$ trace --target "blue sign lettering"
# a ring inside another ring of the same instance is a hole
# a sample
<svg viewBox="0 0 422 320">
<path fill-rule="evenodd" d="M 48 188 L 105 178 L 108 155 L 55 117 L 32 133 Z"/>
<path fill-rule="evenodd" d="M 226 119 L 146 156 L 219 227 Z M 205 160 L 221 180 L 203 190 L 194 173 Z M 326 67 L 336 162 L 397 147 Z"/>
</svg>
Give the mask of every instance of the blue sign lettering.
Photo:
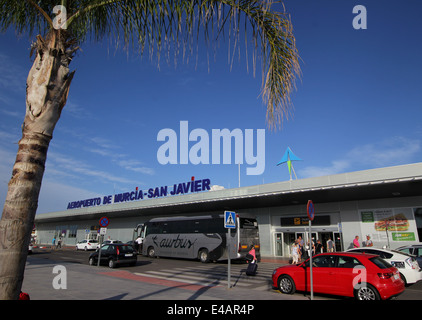
<svg viewBox="0 0 422 320">
<path fill-rule="evenodd" d="M 101 203 L 101 199 L 99 196 L 98 198 L 86 199 L 86 200 L 70 202 L 68 205 L 67 209 L 72 209 L 77 208 L 94 206 L 102 204 Z"/>
<path fill-rule="evenodd" d="M 150 188 L 145 192 L 137 187 L 135 191 L 121 193 L 113 195 L 108 195 L 103 197 L 103 201 L 101 203 L 101 197 L 71 202 L 68 203 L 67 209 L 73 209 L 85 207 L 96 206 L 103 204 L 104 205 L 115 203 L 131 201 L 143 200 L 144 197 L 149 199 L 168 196 L 181 195 L 189 193 L 205 191 L 210 190 L 210 186 L 211 182 L 210 179 L 195 180 L 193 176 L 191 181 L 175 184 L 172 186 L 163 186 L 152 188 Z"/>
</svg>

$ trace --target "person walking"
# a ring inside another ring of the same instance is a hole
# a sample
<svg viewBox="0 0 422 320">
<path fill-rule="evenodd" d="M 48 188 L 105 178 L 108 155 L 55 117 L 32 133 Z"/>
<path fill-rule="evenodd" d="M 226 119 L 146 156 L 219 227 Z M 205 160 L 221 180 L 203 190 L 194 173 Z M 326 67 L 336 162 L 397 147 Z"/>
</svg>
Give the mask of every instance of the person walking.
<svg viewBox="0 0 422 320">
<path fill-rule="evenodd" d="M 142 252 L 142 240 L 141 236 L 138 236 L 136 240 L 135 241 L 135 248 L 139 254 L 140 253 Z"/>
<path fill-rule="evenodd" d="M 303 249 L 304 243 L 304 242 L 301 236 L 300 235 L 296 241 L 298 254 L 298 261 L 300 262 L 302 259 L 303 252 L 304 248 Z"/>
<path fill-rule="evenodd" d="M 251 276 L 255 276 L 257 272 L 257 268 L 258 268 L 256 256 L 255 248 L 254 244 L 252 244 L 250 250 L 247 255 L 247 256 L 251 257 L 251 261 L 250 261 L 248 266 L 246 270 L 246 275 Z"/>
<path fill-rule="evenodd" d="M 312 256 L 315 255 L 315 247 L 313 239 L 311 238 L 310 242 L 308 241 L 309 252 L 309 256 L 312 255 Z"/>
<path fill-rule="evenodd" d="M 61 248 L 62 244 L 62 238 L 60 237 L 57 243 L 56 249 L 57 249 Z"/>
<path fill-rule="evenodd" d="M 320 240 L 317 240 L 317 242 L 315 248 L 315 254 L 318 254 L 323 252 L 323 245 L 322 245 Z"/>
<path fill-rule="evenodd" d="M 359 240 L 359 236 L 356 235 L 353 241 L 353 246 L 354 248 L 358 248 L 360 247 Z"/>
<path fill-rule="evenodd" d="M 247 253 L 252 256 L 252 260 L 251 263 L 256 263 L 257 257 L 256 259 L 256 255 L 255 246 L 252 244 L 250 248 L 250 251 Z"/>
<path fill-rule="evenodd" d="M 364 243 L 365 247 L 372 247 L 373 245 L 373 243 L 369 235 L 366 236 L 366 241 Z"/>
<path fill-rule="evenodd" d="M 330 236 L 327 242 L 327 252 L 334 252 L 334 242 L 331 238 Z"/>
<path fill-rule="evenodd" d="M 298 258 L 299 260 L 298 248 L 299 250 L 298 246 L 299 247 L 296 243 L 297 242 L 293 242 L 291 250 L 292 256 L 292 264 L 296 264 L 299 262 Z"/>
</svg>

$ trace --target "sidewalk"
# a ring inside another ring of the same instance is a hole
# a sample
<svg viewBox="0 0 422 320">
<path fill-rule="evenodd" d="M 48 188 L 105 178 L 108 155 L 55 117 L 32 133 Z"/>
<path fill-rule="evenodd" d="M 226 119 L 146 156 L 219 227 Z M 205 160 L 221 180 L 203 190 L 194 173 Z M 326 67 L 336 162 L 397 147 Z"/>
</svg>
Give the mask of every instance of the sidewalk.
<svg viewBox="0 0 422 320">
<path fill-rule="evenodd" d="M 279 263 L 280 265 L 284 265 L 289 264 L 289 258 L 285 257 L 276 257 L 268 256 L 265 256 L 261 257 L 261 262 L 268 263 Z"/>
<path fill-rule="evenodd" d="M 261 258 L 261 262 L 272 263 L 278 263 L 283 265 L 288 264 L 289 264 L 289 258 L 287 257 L 282 257 L 266 256 L 262 256 Z M 65 245 L 58 249 L 56 249 L 54 245 L 48 244 L 36 244 L 38 245 L 34 245 L 34 248 L 46 249 L 55 250 L 75 250 L 75 246 L 67 246 Z"/>
<path fill-rule="evenodd" d="M 122 269 L 94 268 L 84 264 L 71 263 L 63 261 L 52 261 L 28 255 L 22 290 L 30 295 L 31 300 L 166 300 L 170 301 L 179 300 L 219 300 L 223 301 L 240 300 L 309 300 L 308 297 L 284 295 L 275 290 L 262 291 L 250 290 L 238 287 L 229 288 L 222 286 L 211 287 L 177 282 L 169 280 L 161 282 L 146 281 L 145 277 L 135 275 Z"/>
</svg>

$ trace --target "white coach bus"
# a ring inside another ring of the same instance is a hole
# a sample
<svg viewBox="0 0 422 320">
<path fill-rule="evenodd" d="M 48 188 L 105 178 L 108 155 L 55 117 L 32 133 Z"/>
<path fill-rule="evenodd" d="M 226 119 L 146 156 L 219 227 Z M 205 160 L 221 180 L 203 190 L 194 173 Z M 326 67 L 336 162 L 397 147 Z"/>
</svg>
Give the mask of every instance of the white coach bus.
<svg viewBox="0 0 422 320">
<path fill-rule="evenodd" d="M 227 248 L 228 234 L 227 230 L 224 226 L 224 214 L 198 216 L 154 218 L 143 224 L 138 226 L 135 230 L 137 237 L 139 233 L 142 242 L 141 247 L 142 254 L 151 257 L 171 257 L 191 259 L 198 259 L 202 262 L 224 260 L 228 260 L 228 252 Z M 260 258 L 260 248 L 258 226 L 257 220 L 246 215 L 236 214 L 236 228 L 230 230 L 230 259 L 242 259 L 250 251 L 252 244 L 255 248 L 256 256 L 259 262 Z"/>
</svg>

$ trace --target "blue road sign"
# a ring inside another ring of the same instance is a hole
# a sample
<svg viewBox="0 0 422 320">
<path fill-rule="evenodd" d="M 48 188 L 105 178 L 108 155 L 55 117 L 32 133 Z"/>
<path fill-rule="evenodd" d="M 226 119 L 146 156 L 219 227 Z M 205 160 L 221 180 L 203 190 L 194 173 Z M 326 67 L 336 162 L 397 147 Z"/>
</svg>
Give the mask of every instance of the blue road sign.
<svg viewBox="0 0 422 320">
<path fill-rule="evenodd" d="M 106 217 L 102 217 L 99 221 L 100 226 L 103 227 L 107 227 L 109 223 L 109 219 Z"/>
<path fill-rule="evenodd" d="M 236 228 L 236 216 L 235 212 L 225 211 L 224 227 L 227 228 Z"/>
<path fill-rule="evenodd" d="M 314 205 L 312 201 L 313 200 L 309 200 L 307 206 L 307 213 L 308 217 L 312 222 L 314 219 L 315 213 L 314 209 Z"/>
</svg>

